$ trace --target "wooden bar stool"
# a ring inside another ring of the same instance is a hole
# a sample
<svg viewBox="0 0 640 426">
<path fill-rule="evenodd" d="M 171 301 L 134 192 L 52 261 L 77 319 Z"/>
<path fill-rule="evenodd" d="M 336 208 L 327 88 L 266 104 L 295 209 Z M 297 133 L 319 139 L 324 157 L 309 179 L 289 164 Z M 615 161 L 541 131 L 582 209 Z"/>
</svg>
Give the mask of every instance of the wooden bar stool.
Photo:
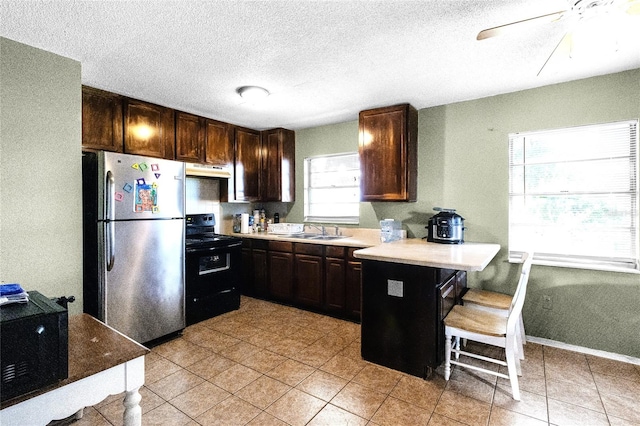
<svg viewBox="0 0 640 426">
<path fill-rule="evenodd" d="M 524 303 L 529 275 L 533 256 L 526 253 L 523 257 L 523 264 L 517 288 L 511 302 L 507 316 L 483 310 L 457 304 L 444 319 L 445 329 L 445 380 L 449 380 L 451 372 L 451 364 L 498 376 L 510 380 L 512 391 L 512 395 L 515 400 L 520 400 L 520 394 L 517 376 L 521 375 L 520 360 L 518 355 L 519 349 L 517 339 L 519 319 Z M 460 339 L 465 339 L 503 348 L 505 352 L 506 361 L 464 351 L 460 347 Z M 507 367 L 508 375 L 459 361 L 460 354 Z M 455 360 L 451 359 L 451 353 L 455 353 Z"/>
<path fill-rule="evenodd" d="M 513 296 L 501 293 L 485 290 L 472 288 L 468 290 L 462 298 L 464 306 L 467 306 L 491 312 L 507 317 L 508 315 Z M 526 342 L 526 337 L 522 313 L 519 317 L 517 340 L 518 340 L 519 355 L 520 359 L 524 359 L 524 352 L 523 347 Z M 526 257 L 533 257 L 533 253 L 524 253 L 521 259 L 521 263 L 525 261 Z"/>
</svg>

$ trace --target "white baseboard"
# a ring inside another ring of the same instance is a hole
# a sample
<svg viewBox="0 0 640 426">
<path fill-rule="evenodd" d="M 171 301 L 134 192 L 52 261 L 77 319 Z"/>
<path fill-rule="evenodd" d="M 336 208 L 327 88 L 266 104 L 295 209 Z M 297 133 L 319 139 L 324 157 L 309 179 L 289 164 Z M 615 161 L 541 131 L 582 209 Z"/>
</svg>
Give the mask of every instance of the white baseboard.
<svg viewBox="0 0 640 426">
<path fill-rule="evenodd" d="M 640 358 L 598 350 L 574 345 L 548 339 L 531 336 L 526 335 L 527 342 L 539 344 L 546 346 L 554 347 L 560 349 L 568 350 L 589 355 L 596 356 L 622 362 L 640 365 Z"/>
</svg>

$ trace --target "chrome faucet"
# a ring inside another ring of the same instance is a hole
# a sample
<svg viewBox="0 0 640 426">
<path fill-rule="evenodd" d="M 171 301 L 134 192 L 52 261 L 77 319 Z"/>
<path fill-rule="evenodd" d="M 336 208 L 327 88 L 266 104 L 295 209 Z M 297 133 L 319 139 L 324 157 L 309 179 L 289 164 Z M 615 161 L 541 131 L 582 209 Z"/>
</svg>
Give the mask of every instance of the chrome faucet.
<svg viewBox="0 0 640 426">
<path fill-rule="evenodd" d="M 338 225 L 334 225 L 335 231 L 335 235 L 337 236 L 341 235 L 340 234 L 339 226 Z"/>
<path fill-rule="evenodd" d="M 321 235 L 326 235 L 326 230 L 324 226 L 323 225 L 305 224 L 305 227 L 314 228 L 320 231 L 321 231 Z"/>
</svg>

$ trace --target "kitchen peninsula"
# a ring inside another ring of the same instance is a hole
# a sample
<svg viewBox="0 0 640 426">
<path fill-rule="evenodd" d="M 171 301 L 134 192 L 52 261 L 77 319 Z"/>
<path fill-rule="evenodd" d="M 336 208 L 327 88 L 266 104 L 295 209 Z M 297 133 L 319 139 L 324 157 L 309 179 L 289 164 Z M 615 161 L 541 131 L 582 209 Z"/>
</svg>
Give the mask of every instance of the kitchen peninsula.
<svg viewBox="0 0 640 426">
<path fill-rule="evenodd" d="M 301 308 L 361 322 L 362 344 L 362 357 L 366 360 L 420 377 L 428 377 L 444 358 L 444 333 L 442 321 L 454 304 L 459 303 L 466 285 L 468 271 L 483 271 L 500 250 L 500 245 L 483 243 L 445 244 L 428 242 L 423 239 L 403 239 L 386 243 L 380 243 L 380 229 L 344 228 L 337 231 L 342 236 L 328 235 L 329 239 L 314 238 L 314 234 L 278 235 L 265 233 L 239 234 L 243 239 L 243 258 L 245 262 L 245 294 L 292 305 Z"/>
<path fill-rule="evenodd" d="M 454 304 L 459 303 L 466 284 L 466 271 L 481 271 L 491 262 L 501 247 L 497 244 L 472 243 L 456 244 L 439 244 L 417 239 L 406 239 L 354 251 L 354 256 L 362 261 L 362 274 L 361 351 L 363 359 L 420 377 L 430 377 L 434 369 L 442 362 L 444 353 L 444 333 L 442 321 Z"/>
</svg>

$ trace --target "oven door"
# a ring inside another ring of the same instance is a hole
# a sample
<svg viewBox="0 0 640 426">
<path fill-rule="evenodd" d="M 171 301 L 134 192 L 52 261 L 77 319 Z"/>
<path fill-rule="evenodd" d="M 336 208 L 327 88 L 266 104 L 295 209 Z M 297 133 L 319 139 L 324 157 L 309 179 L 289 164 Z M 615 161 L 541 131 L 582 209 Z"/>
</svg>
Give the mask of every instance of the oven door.
<svg viewBox="0 0 640 426">
<path fill-rule="evenodd" d="M 240 300 L 241 270 L 241 245 L 231 247 L 224 247 L 189 249 L 186 254 L 185 282 L 186 294 L 185 312 L 187 325 L 195 323 L 239 308 Z"/>
</svg>

